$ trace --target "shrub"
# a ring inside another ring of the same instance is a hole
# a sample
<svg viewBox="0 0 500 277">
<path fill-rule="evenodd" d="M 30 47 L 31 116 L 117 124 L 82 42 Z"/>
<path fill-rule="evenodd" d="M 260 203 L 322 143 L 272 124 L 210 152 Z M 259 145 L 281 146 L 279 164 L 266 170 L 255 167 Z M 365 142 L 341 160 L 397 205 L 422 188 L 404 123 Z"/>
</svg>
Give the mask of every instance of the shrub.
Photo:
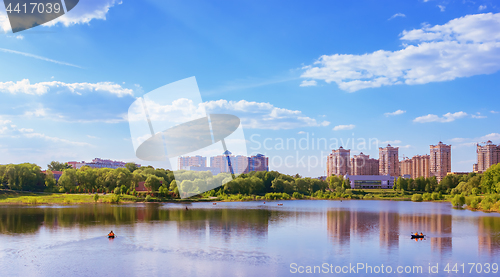
<svg viewBox="0 0 500 277">
<path fill-rule="evenodd" d="M 268 200 L 289 200 L 291 198 L 289 194 L 285 193 L 266 193 L 264 197 Z"/>
<path fill-rule="evenodd" d="M 455 195 L 453 199 L 451 201 L 452 205 L 457 208 L 462 208 L 462 207 L 465 203 L 465 197 L 462 195 Z"/>
<path fill-rule="evenodd" d="M 110 200 L 111 203 L 119 203 L 120 201 L 120 195 L 116 194 L 112 196 Z"/>
<path fill-rule="evenodd" d="M 423 195 L 423 199 L 424 201 L 428 201 L 432 200 L 432 197 L 430 193 L 424 193 Z"/>
<path fill-rule="evenodd" d="M 375 197 L 371 194 L 367 194 L 362 198 L 365 199 L 372 199 Z"/>
<path fill-rule="evenodd" d="M 99 198 L 99 195 L 98 194 L 94 194 L 93 198 L 95 202 L 97 202 Z"/>
<path fill-rule="evenodd" d="M 293 198 L 298 199 L 302 199 L 303 197 L 303 195 L 298 192 L 294 192 L 292 195 Z"/>
<path fill-rule="evenodd" d="M 121 188 L 120 187 L 116 187 L 113 192 L 113 193 L 117 195 L 121 193 Z"/>
<path fill-rule="evenodd" d="M 469 206 L 471 207 L 469 208 L 476 209 L 477 209 L 479 205 L 480 201 L 481 203 L 481 198 L 479 197 L 475 197 L 471 202 Z"/>
<path fill-rule="evenodd" d="M 411 201 L 416 202 L 422 202 L 423 200 L 423 198 L 421 194 L 414 194 L 413 196 L 412 194 Z"/>
<path fill-rule="evenodd" d="M 147 195 L 145 199 L 145 202 L 151 202 L 152 201 L 152 197 L 149 195 Z"/>
<path fill-rule="evenodd" d="M 487 196 L 481 201 L 481 205 L 483 209 L 484 210 L 490 211 L 488 210 L 490 210 L 492 205 L 495 201 L 492 197 L 488 196 Z"/>
<path fill-rule="evenodd" d="M 350 194 L 346 193 L 342 195 L 342 198 L 350 199 L 352 196 L 352 194 Z"/>
<path fill-rule="evenodd" d="M 440 196 L 439 193 L 435 192 L 433 192 L 431 196 L 432 200 L 440 200 Z"/>
</svg>

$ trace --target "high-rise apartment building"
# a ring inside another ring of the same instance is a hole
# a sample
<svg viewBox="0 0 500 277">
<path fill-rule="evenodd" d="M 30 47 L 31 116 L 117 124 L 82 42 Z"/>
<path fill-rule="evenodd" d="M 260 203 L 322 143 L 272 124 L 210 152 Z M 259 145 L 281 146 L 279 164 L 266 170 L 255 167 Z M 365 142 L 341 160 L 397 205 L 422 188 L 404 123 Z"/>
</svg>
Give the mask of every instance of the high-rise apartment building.
<svg viewBox="0 0 500 277">
<path fill-rule="evenodd" d="M 490 167 L 495 164 L 500 163 L 500 145 L 496 145 L 492 143 L 493 142 L 489 140 L 483 145 L 477 144 L 477 172 L 481 172 L 480 173 L 485 171 Z"/>
<path fill-rule="evenodd" d="M 411 178 L 413 167 L 412 163 L 412 159 L 406 158 L 404 158 L 404 159 L 400 161 L 400 172 L 401 176 L 405 177 L 408 176 Z"/>
<path fill-rule="evenodd" d="M 248 172 L 255 171 L 269 171 L 268 161 L 268 157 L 265 156 L 261 154 L 257 154 L 257 155 L 249 157 L 248 160 Z"/>
<path fill-rule="evenodd" d="M 220 172 L 224 172 L 229 173 L 230 171 L 228 164 L 227 156 L 229 156 L 233 170 L 233 173 L 238 174 L 244 173 L 248 172 L 248 164 L 249 158 L 245 156 L 237 155 L 239 156 L 235 156 L 229 151 L 227 151 L 222 155 L 210 157 L 210 167 L 215 168 L 219 168 Z"/>
<path fill-rule="evenodd" d="M 413 179 L 420 177 L 429 178 L 430 176 L 430 155 L 417 155 L 413 157 L 412 158 L 412 171 L 411 175 Z"/>
<path fill-rule="evenodd" d="M 202 167 L 206 167 L 207 165 L 207 159 L 206 157 L 198 156 L 185 156 L 183 157 L 179 157 L 178 160 L 178 170 L 183 169 L 181 168 L 190 166 L 189 167 L 193 166 Z"/>
<path fill-rule="evenodd" d="M 430 176 L 436 176 L 437 180 L 440 181 L 446 176 L 448 172 L 451 172 L 451 145 L 446 145 L 440 141 L 437 145 L 430 145 Z"/>
<path fill-rule="evenodd" d="M 341 146 L 338 150 L 332 150 L 332 152 L 327 158 L 327 176 L 335 175 L 339 176 L 343 176 L 350 173 L 350 150 L 345 149 Z"/>
<path fill-rule="evenodd" d="M 399 159 L 398 155 L 399 153 L 399 147 L 392 147 L 389 143 L 385 148 L 379 147 L 379 174 L 382 175 L 396 176 L 400 176 L 400 172 Z"/>
<path fill-rule="evenodd" d="M 355 155 L 350 159 L 351 175 L 379 175 L 379 161 L 376 159 L 370 158 L 369 155 L 366 155 L 361 152 L 359 155 Z"/>
<path fill-rule="evenodd" d="M 421 177 L 427 178 L 430 177 L 430 155 L 416 155 L 410 159 L 406 158 L 400 162 L 401 176 L 409 176 L 414 179 Z"/>
</svg>

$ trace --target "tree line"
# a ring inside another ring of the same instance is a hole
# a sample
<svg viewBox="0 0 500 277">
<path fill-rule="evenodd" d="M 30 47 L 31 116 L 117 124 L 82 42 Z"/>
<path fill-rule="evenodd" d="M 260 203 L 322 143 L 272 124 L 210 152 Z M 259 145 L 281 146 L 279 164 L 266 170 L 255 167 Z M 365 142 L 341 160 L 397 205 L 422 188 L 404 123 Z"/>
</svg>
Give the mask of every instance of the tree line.
<svg viewBox="0 0 500 277">
<path fill-rule="evenodd" d="M 302 195 L 313 195 L 319 191 L 324 192 L 328 191 L 342 193 L 350 188 L 349 180 L 339 176 L 329 176 L 325 180 L 303 177 L 299 175 L 288 175 L 273 171 L 266 172 L 262 171 L 243 174 L 232 180 L 229 174 L 223 173 L 212 177 L 210 172 L 179 171 L 175 173 L 171 170 L 151 167 L 138 167 L 133 163 L 128 163 L 125 168 L 112 169 L 108 168 L 101 168 L 97 169 L 86 166 L 79 169 L 75 169 L 66 164 L 51 161 L 45 174 L 40 167 L 31 163 L 0 165 L 0 186 L 14 190 L 31 191 L 66 192 L 107 192 L 132 193 L 140 182 L 145 182 L 145 187 L 154 192 L 175 197 L 179 195 L 179 190 L 199 193 L 207 187 L 215 188 L 210 194 L 225 194 L 264 195 L 268 193 L 284 193 L 290 195 L 296 193 Z M 500 193 L 500 164 L 495 164 L 482 174 L 472 173 L 465 175 L 447 175 L 438 183 L 435 177 L 426 178 L 420 177 L 415 179 L 397 178 L 394 184 L 394 190 L 432 193 L 476 195 L 482 193 Z M 63 171 L 62 175 L 57 183 L 51 171 Z"/>
</svg>

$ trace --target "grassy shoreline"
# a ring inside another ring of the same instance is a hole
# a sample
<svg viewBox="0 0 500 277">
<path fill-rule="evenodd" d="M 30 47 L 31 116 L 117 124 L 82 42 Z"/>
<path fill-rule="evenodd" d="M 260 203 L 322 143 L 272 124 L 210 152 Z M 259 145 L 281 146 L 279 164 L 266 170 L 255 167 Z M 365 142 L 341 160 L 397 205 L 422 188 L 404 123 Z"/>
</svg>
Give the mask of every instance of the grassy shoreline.
<svg viewBox="0 0 500 277">
<path fill-rule="evenodd" d="M 117 195 L 111 193 L 107 194 L 99 193 L 96 202 L 93 194 L 84 193 L 78 194 L 34 192 L 15 191 L 2 189 L 0 192 L 0 205 L 64 205 L 87 204 L 92 204 L 96 203 L 109 204 L 124 203 L 122 204 L 151 202 L 154 203 L 181 203 L 204 202 L 231 202 L 254 201 L 269 201 L 269 199 L 264 199 L 260 197 L 254 196 L 237 197 L 231 196 L 225 199 L 219 197 L 201 198 L 175 199 L 160 197 L 151 197 L 147 199 L 141 196 L 125 195 L 119 195 L 119 199 L 117 202 Z M 412 194 L 408 193 L 404 194 L 390 190 L 363 190 L 362 192 L 364 197 L 353 199 L 354 200 L 374 200 L 397 201 L 411 201 Z M 491 206 L 489 210 L 484 210 L 481 205 L 475 208 L 468 206 L 464 208 L 472 211 L 493 212 L 500 212 L 500 201 Z M 329 199 L 313 197 L 305 197 L 301 200 L 352 200 L 348 198 L 343 198 Z M 421 202 L 451 202 L 453 196 L 445 195 L 443 200 L 418 201 Z M 290 200 L 299 200 L 292 197 Z M 287 201 L 283 199 L 277 199 L 280 201 Z"/>
</svg>

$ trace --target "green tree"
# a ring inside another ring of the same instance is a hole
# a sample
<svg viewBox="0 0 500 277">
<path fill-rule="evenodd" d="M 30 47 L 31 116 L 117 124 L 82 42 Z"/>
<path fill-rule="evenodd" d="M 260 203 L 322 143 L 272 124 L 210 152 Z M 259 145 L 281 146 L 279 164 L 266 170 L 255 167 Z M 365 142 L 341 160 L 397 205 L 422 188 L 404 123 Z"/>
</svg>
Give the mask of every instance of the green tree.
<svg viewBox="0 0 500 277">
<path fill-rule="evenodd" d="M 68 169 L 72 168 L 72 166 L 66 163 L 61 163 L 56 161 L 52 161 L 51 163 L 47 165 L 48 169 L 48 170 L 55 171 L 65 171 L 63 170 Z"/>
<path fill-rule="evenodd" d="M 483 192 L 490 193 L 500 193 L 500 163 L 493 165 L 487 170 L 483 173 L 483 176 L 481 182 L 481 188 Z"/>
<path fill-rule="evenodd" d="M 52 172 L 53 171 L 48 170 L 46 171 L 45 184 L 46 188 L 50 191 L 52 191 L 56 185 L 56 181 Z"/>
<path fill-rule="evenodd" d="M 146 180 L 144 186 L 152 192 L 154 192 L 158 190 L 164 180 L 162 179 L 164 178 L 160 178 L 154 175 L 150 175 Z"/>
<path fill-rule="evenodd" d="M 176 180 L 172 180 L 169 186 L 169 190 L 172 191 L 173 191 L 177 188 L 177 184 Z"/>
<path fill-rule="evenodd" d="M 130 163 L 126 163 L 125 167 L 131 172 L 129 173 L 132 173 L 139 168 L 135 163 L 131 162 Z"/>
<path fill-rule="evenodd" d="M 59 186 L 63 187 L 66 191 L 68 191 L 75 188 L 77 184 L 77 170 L 75 169 L 68 169 L 64 170 L 62 175 L 59 180 Z"/>
</svg>

